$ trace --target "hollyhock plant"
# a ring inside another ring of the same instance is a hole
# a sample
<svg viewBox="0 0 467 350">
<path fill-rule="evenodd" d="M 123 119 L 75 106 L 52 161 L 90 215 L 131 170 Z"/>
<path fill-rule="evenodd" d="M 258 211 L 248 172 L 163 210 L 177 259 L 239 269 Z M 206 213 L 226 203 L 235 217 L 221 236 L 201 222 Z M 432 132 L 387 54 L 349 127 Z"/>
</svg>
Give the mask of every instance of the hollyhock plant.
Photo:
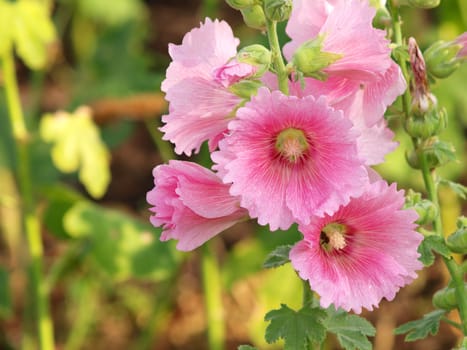
<svg viewBox="0 0 467 350">
<path fill-rule="evenodd" d="M 327 105 L 324 97 L 316 99 L 312 96 L 301 98 L 294 96 L 287 96 L 278 91 L 271 92 L 266 88 L 261 88 L 253 99 L 237 111 L 236 119 L 228 123 L 229 135 L 219 143 L 220 150 L 211 154 L 216 166 L 225 183 L 231 183 L 230 194 L 241 197 L 241 206 L 247 209 L 251 217 L 257 217 L 260 224 L 264 225 L 269 224 L 271 230 L 286 229 L 294 222 L 299 221 L 308 223 L 313 215 L 330 214 L 342 204 L 347 204 L 351 197 L 360 195 L 368 179 L 363 160 L 358 157 L 356 141 L 357 135 L 351 130 L 353 125 L 342 113 L 331 108 Z"/>
<path fill-rule="evenodd" d="M 160 240 L 178 239 L 177 249 L 184 251 L 193 250 L 214 236 L 247 217 L 247 211 L 239 206 L 239 199 L 231 196 L 227 185 L 223 184 L 220 178 L 209 170 L 195 163 L 172 160 L 169 164 L 156 166 L 153 171 L 155 187 L 147 193 L 147 202 L 152 205 L 150 221 L 155 226 L 162 226 L 163 230 Z"/>
<path fill-rule="evenodd" d="M 363 307 L 369 310 L 378 305 L 382 298 L 392 300 L 399 289 L 417 277 L 415 271 L 423 267 L 418 260 L 417 248 L 424 237 L 415 231 L 417 215 L 414 210 L 403 210 L 404 193 L 397 190 L 395 184 L 388 186 L 386 182 L 380 180 L 369 185 L 363 195 L 357 198 L 352 198 L 348 204 L 340 207 L 334 214 L 321 217 L 314 217 L 310 224 L 298 226 L 303 235 L 303 239 L 293 247 L 290 253 L 291 262 L 302 278 L 309 281 L 311 288 L 320 295 L 320 305 L 326 308 L 332 304 L 345 310 L 360 313 Z"/>
<path fill-rule="evenodd" d="M 167 70 L 166 78 L 162 83 L 161 89 L 166 93 L 166 99 L 169 103 L 169 114 L 163 116 L 162 120 L 165 124 L 161 129 L 164 133 L 163 139 L 168 140 L 174 143 L 176 153 L 190 156 L 193 151 L 198 152 L 202 143 L 208 139 L 210 150 L 214 150 L 227 127 L 228 122 L 234 109 L 241 102 L 241 98 L 229 91 L 228 87 L 244 78 L 250 77 L 257 71 L 253 65 L 238 62 L 231 59 L 236 56 L 239 40 L 233 36 L 232 30 L 226 22 L 217 20 L 213 21 L 207 18 L 205 22 L 185 35 L 181 45 L 169 44 L 169 51 L 172 61 Z"/>
</svg>

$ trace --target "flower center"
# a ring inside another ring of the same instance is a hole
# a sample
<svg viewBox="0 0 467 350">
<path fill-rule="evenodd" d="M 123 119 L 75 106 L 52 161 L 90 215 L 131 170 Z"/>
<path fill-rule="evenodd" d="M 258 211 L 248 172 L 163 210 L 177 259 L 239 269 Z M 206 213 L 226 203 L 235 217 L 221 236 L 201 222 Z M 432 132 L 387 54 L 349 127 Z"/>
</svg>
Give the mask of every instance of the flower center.
<svg viewBox="0 0 467 350">
<path fill-rule="evenodd" d="M 306 136 L 303 131 L 298 129 L 293 128 L 289 128 L 280 132 L 277 136 L 275 146 L 276 150 L 280 153 L 280 155 L 292 163 L 296 163 L 305 153 L 308 150 L 309 146 Z"/>
<path fill-rule="evenodd" d="M 328 252 L 335 250 L 341 250 L 345 248 L 347 244 L 345 237 L 346 231 L 346 226 L 342 224 L 336 223 L 330 223 L 324 227 L 321 231 L 320 238 L 320 245 Z"/>
</svg>

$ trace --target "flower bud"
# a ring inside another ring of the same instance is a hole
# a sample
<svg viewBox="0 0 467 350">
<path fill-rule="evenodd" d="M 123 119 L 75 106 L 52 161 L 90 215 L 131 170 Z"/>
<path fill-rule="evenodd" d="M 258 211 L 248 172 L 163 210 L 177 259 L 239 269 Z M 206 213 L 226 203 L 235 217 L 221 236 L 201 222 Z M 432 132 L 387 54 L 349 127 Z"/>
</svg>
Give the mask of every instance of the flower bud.
<svg viewBox="0 0 467 350">
<path fill-rule="evenodd" d="M 451 143 L 444 142 L 439 140 L 436 136 L 430 138 L 425 140 L 418 145 L 417 149 L 406 153 L 406 159 L 410 166 L 416 169 L 420 169 L 422 166 L 422 155 L 425 159 L 425 162 L 428 169 L 433 169 L 449 162 L 456 159 L 455 154 L 455 150 Z"/>
<path fill-rule="evenodd" d="M 438 214 L 438 210 L 436 206 L 429 200 L 421 198 L 421 194 L 413 191 L 414 190 L 409 189 L 406 195 L 406 201 L 404 207 L 407 208 L 412 208 L 416 211 L 419 216 L 416 222 L 417 224 L 422 225 L 432 222 Z"/>
<path fill-rule="evenodd" d="M 454 42 L 450 42 L 438 41 L 425 50 L 424 55 L 426 63 L 427 70 L 430 75 L 436 78 L 446 78 L 451 74 L 459 67 L 461 63 L 457 56 L 461 49 L 462 45 L 458 43 Z"/>
<path fill-rule="evenodd" d="M 383 29 L 383 30 L 391 26 L 392 20 L 391 16 L 389 12 L 386 7 L 381 7 L 377 9 L 375 16 L 373 19 L 372 23 L 374 27 L 379 29 Z"/>
<path fill-rule="evenodd" d="M 241 10 L 241 11 L 245 24 L 253 29 L 264 30 L 266 29 L 266 18 L 263 9 L 261 5 L 254 5 L 254 6 L 242 9 Z"/>
<path fill-rule="evenodd" d="M 256 73 L 251 77 L 256 78 L 261 77 L 269 68 L 271 61 L 271 53 L 268 49 L 263 46 L 258 44 L 247 46 L 240 50 L 237 55 L 236 58 L 238 62 L 250 64 L 256 68 Z"/>
<path fill-rule="evenodd" d="M 438 135 L 442 130 L 444 130 L 447 124 L 447 113 L 445 108 L 437 108 L 437 106 L 433 106 L 431 109 L 424 113 L 420 113 L 420 110 L 416 111 L 417 110 L 412 109 L 410 117 L 405 120 L 405 129 L 409 135 L 415 138 L 427 139 L 432 136 Z"/>
<path fill-rule="evenodd" d="M 441 309 L 447 310 L 451 310 L 457 307 L 456 291 L 454 287 L 446 287 L 437 291 L 434 295 L 432 301 L 434 306 Z M 467 294 L 467 283 L 464 283 L 464 289 Z"/>
<path fill-rule="evenodd" d="M 294 54 L 292 61 L 295 68 L 307 77 L 312 77 L 316 79 L 323 80 L 327 79 L 327 74 L 321 70 L 343 57 L 341 56 L 343 55 L 334 53 L 322 51 L 324 36 L 319 36 L 316 38 L 308 41 L 301 45 Z"/>
<path fill-rule="evenodd" d="M 240 10 L 251 7 L 258 3 L 258 1 L 256 0 L 226 0 L 226 3 L 230 6 L 235 9 Z"/>
<path fill-rule="evenodd" d="M 292 0 L 264 0 L 264 10 L 267 18 L 272 21 L 281 22 L 287 20 L 290 16 L 292 9 Z"/>
<path fill-rule="evenodd" d="M 409 6 L 420 8 L 428 9 L 436 7 L 440 4 L 440 0 L 408 0 L 406 1 Z"/>
<path fill-rule="evenodd" d="M 260 81 L 256 80 L 244 80 L 232 85 L 227 89 L 239 97 L 250 100 L 251 96 L 256 95 L 257 91 L 262 85 Z"/>
<path fill-rule="evenodd" d="M 463 216 L 458 218 L 457 225 L 457 230 L 453 233 L 447 238 L 446 243 L 449 248 L 452 252 L 463 254 L 467 254 L 467 218 Z"/>
</svg>

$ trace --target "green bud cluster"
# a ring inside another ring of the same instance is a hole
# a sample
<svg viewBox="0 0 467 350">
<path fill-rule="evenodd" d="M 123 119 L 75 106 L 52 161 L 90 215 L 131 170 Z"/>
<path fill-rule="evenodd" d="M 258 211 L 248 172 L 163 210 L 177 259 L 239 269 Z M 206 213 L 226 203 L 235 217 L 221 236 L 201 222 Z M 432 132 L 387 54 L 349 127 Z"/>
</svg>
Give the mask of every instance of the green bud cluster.
<svg viewBox="0 0 467 350">
<path fill-rule="evenodd" d="M 452 74 L 461 64 L 461 60 L 457 56 L 458 52 L 462 49 L 462 45 L 452 42 L 437 41 L 425 50 L 424 55 L 428 74 L 432 77 L 437 78 L 445 78 Z"/>
<path fill-rule="evenodd" d="M 433 297 L 432 302 L 435 307 L 446 310 L 451 310 L 457 307 L 457 303 L 456 292 L 455 288 L 448 286 L 436 292 Z M 464 283 L 464 289 L 467 294 L 467 283 Z"/>
<path fill-rule="evenodd" d="M 406 155 L 406 160 L 410 166 L 416 169 L 422 169 L 422 161 L 425 161 L 426 165 L 429 169 L 433 169 L 449 162 L 455 160 L 455 150 L 452 144 L 447 142 L 442 141 L 436 136 L 431 137 L 431 138 L 421 141 L 416 149 L 408 152 Z"/>
<path fill-rule="evenodd" d="M 271 63 L 271 53 L 268 49 L 263 46 L 259 44 L 254 44 L 243 48 L 239 51 L 236 57 L 237 62 L 246 63 L 256 67 L 256 72 L 252 78 L 259 78 L 268 70 Z"/>
<path fill-rule="evenodd" d="M 406 193 L 406 201 L 404 207 L 409 208 L 415 209 L 419 217 L 416 222 L 417 224 L 422 225 L 427 224 L 432 222 L 439 213 L 438 209 L 431 201 L 426 199 L 422 199 L 421 194 L 410 189 Z"/>
<path fill-rule="evenodd" d="M 447 238 L 446 243 L 450 250 L 456 253 L 465 254 L 467 253 L 467 218 L 463 216 L 457 219 L 457 230 L 453 233 Z"/>
<path fill-rule="evenodd" d="M 292 9 L 292 0 L 264 0 L 264 8 L 265 14 L 268 19 L 272 21 L 281 22 L 287 20 L 290 16 Z"/>
<path fill-rule="evenodd" d="M 409 135 L 415 138 L 423 139 L 427 139 L 433 136 L 437 135 L 446 128 L 447 122 L 447 113 L 445 108 L 440 108 L 436 105 L 432 105 L 424 114 L 419 107 L 412 108 L 412 112 L 410 117 L 405 120 L 405 129 Z"/>
</svg>

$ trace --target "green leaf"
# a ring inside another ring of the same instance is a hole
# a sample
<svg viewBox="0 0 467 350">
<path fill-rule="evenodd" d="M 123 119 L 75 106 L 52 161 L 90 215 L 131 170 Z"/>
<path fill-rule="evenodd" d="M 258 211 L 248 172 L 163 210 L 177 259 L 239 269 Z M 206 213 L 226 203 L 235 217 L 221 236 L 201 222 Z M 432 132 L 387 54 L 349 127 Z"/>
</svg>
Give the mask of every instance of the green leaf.
<svg viewBox="0 0 467 350">
<path fill-rule="evenodd" d="M 9 277 L 8 273 L 4 268 L 0 267 L 0 316 L 4 318 L 6 318 L 10 316 L 12 311 L 11 298 L 9 287 Z"/>
<path fill-rule="evenodd" d="M 43 216 L 43 221 L 46 228 L 57 237 L 63 239 L 72 238 L 65 229 L 64 226 L 63 219 L 66 212 L 79 201 L 84 200 L 84 197 L 70 188 L 63 185 L 58 184 L 51 187 L 45 188 L 43 192 L 44 196 L 48 199 L 46 207 Z"/>
<path fill-rule="evenodd" d="M 421 319 L 409 322 L 402 325 L 395 329 L 395 334 L 403 334 L 407 333 L 404 341 L 415 341 L 421 339 L 423 339 L 428 336 L 428 334 L 434 335 L 438 332 L 439 328 L 439 324 L 441 319 L 445 314 L 447 310 L 436 310 L 427 314 Z"/>
<path fill-rule="evenodd" d="M 249 345 L 241 345 L 236 349 L 239 350 L 258 350 L 254 347 Z"/>
<path fill-rule="evenodd" d="M 46 115 L 41 119 L 40 130 L 40 134 L 44 141 L 52 143 L 52 159 L 56 167 L 61 171 L 67 173 L 79 171 L 79 178 L 82 183 L 90 195 L 95 198 L 99 198 L 104 195 L 110 181 L 110 155 L 105 145 L 100 138 L 99 131 L 92 119 L 88 108 L 83 107 L 78 109 L 72 114 L 64 112 L 59 112 L 55 115 Z"/>
<path fill-rule="evenodd" d="M 442 179 L 439 184 L 443 184 L 448 186 L 458 195 L 463 199 L 467 199 L 467 186 L 462 185 L 462 184 L 451 181 L 446 179 Z"/>
<path fill-rule="evenodd" d="M 154 235 L 154 228 L 149 224 L 131 217 L 120 211 L 102 208 L 87 202 L 82 201 L 75 204 L 64 216 L 64 227 L 70 235 L 88 240 L 90 248 L 89 255 L 96 266 L 113 278 L 118 281 L 124 280 L 132 277 L 141 278 L 151 278 L 155 280 L 162 280 L 173 274 L 180 261 L 180 257 L 173 244 L 159 241 L 158 236 Z"/>
<path fill-rule="evenodd" d="M 347 350 L 372 350 L 372 345 L 367 337 L 375 335 L 376 331 L 372 324 L 365 319 L 359 316 L 347 313 L 341 310 L 337 311 L 332 307 L 327 309 L 328 315 L 325 325 L 328 331 L 335 334 L 341 346 Z"/>
<path fill-rule="evenodd" d="M 289 262 L 289 253 L 292 247 L 292 245 L 282 245 L 273 250 L 267 257 L 263 265 L 264 268 L 273 268 L 281 266 Z"/>
<path fill-rule="evenodd" d="M 21 0 L 15 3 L 14 10 L 14 38 L 18 54 L 31 69 L 39 69 L 43 67 L 47 60 L 47 44 L 51 43 L 55 38 L 55 28 L 49 16 L 48 9 L 45 2 L 30 0 Z"/>
<path fill-rule="evenodd" d="M 418 251 L 421 255 L 419 259 L 425 266 L 429 266 L 434 263 L 435 257 L 433 251 L 438 253 L 447 258 L 451 257 L 450 256 L 450 251 L 446 245 L 444 239 L 437 235 L 431 235 L 424 238 L 418 249 Z"/>
<path fill-rule="evenodd" d="M 273 343 L 282 338 L 285 340 L 285 345 L 284 350 L 297 350 L 304 349 L 310 340 L 316 343 L 320 343 L 324 341 L 326 334 L 326 330 L 323 325 L 323 321 L 326 316 L 325 311 L 318 308 L 312 308 L 307 306 L 297 311 L 295 311 L 282 304 L 280 309 L 271 311 L 266 314 L 265 320 L 270 322 L 266 330 L 265 338 L 268 343 Z"/>
</svg>

